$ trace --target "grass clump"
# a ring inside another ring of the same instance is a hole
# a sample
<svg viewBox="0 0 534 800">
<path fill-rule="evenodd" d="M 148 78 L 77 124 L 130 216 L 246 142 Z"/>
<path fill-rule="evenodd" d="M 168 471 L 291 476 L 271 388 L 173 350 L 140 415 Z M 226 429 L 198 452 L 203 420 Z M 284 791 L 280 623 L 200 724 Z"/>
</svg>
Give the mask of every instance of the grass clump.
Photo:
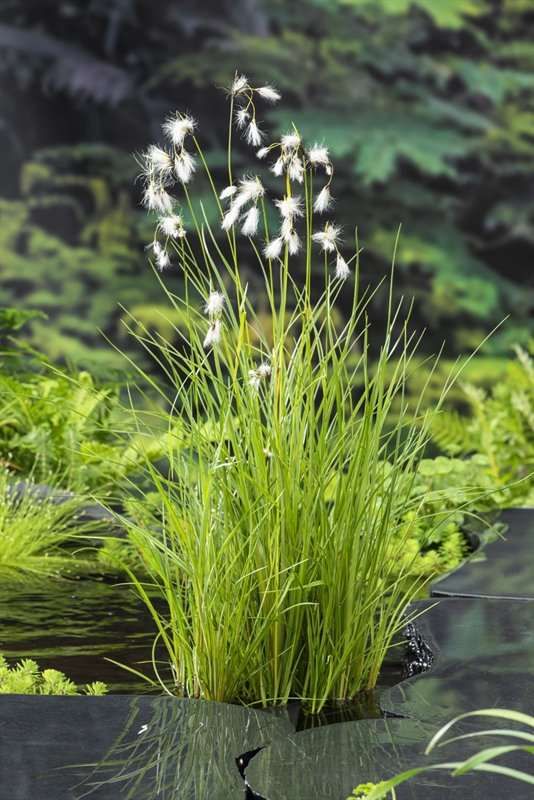
<svg viewBox="0 0 534 800">
<path fill-rule="evenodd" d="M 51 488 L 47 494 L 40 492 L 33 482 L 15 482 L 9 470 L 3 468 L 0 472 L 0 574 L 3 579 L 27 580 L 51 577 L 74 577 L 95 569 L 95 559 L 81 557 L 74 548 L 80 549 L 78 536 L 94 536 L 99 530 L 103 536 L 102 522 L 83 520 L 84 497 L 66 498 Z"/>
<path fill-rule="evenodd" d="M 177 113 L 163 125 L 172 147 L 151 146 L 141 159 L 145 206 L 159 214 L 152 249 L 159 272 L 177 261 L 186 282 L 183 298 L 167 293 L 171 314 L 187 315 L 189 330 L 173 345 L 131 318 L 130 330 L 157 360 L 172 386 L 169 396 L 153 382 L 168 404 L 164 412 L 156 402 L 150 414 L 132 410 L 139 429 L 165 429 L 168 472 L 158 471 L 147 457 L 145 465 L 155 492 L 135 521 L 122 520 L 154 581 L 150 582 L 130 568 L 131 579 L 151 610 L 175 677 L 167 690 L 183 696 L 248 703 L 281 704 L 298 697 L 311 713 L 318 713 L 327 700 L 345 701 L 375 684 L 392 636 L 405 626 L 404 609 L 424 579 L 413 580 L 415 556 L 400 559 L 419 517 L 429 517 L 424 505 L 430 487 L 417 484 L 418 467 L 430 436 L 433 413 L 423 411 L 423 394 L 408 406 L 404 393 L 419 343 L 400 307 L 393 307 L 391 285 L 385 330 L 372 332 L 366 311 L 376 289 L 360 291 L 357 239 L 351 257 L 343 255 L 342 230 L 330 220 L 317 229 L 317 217 L 331 208 L 330 188 L 334 171 L 326 145 L 305 145 L 296 128 L 257 152 L 259 159 L 271 159 L 269 183 L 282 185 L 271 205 L 266 184 L 256 173 L 233 181 L 230 131 L 228 153 L 229 184 L 219 196 L 228 205 L 224 211 L 196 135 L 194 118 Z M 263 98 L 274 102 L 279 94 L 271 87 L 252 88 L 245 76 L 237 76 L 230 90 L 231 116 L 252 146 L 264 143 L 256 121 L 256 103 Z M 202 163 L 217 200 L 225 242 L 209 225 L 202 205 L 191 200 L 188 187 L 198 160 Z M 263 284 L 270 315 L 259 319 L 239 263 L 253 259 Z M 186 210 L 179 214 L 168 187 L 179 182 Z M 341 295 L 350 310 L 347 321 L 339 324 L 338 302 Z M 279 214 L 279 231 L 271 235 L 273 206 Z M 152 599 L 153 588 L 165 599 L 165 612 Z M 197 160 L 185 147 L 192 140 Z M 262 224 L 264 244 L 255 239 Z M 192 234 L 187 228 L 186 216 L 194 222 Z M 450 383 L 449 379 L 438 402 L 438 409 Z M 302 277 L 291 265 L 301 263 Z"/>
</svg>

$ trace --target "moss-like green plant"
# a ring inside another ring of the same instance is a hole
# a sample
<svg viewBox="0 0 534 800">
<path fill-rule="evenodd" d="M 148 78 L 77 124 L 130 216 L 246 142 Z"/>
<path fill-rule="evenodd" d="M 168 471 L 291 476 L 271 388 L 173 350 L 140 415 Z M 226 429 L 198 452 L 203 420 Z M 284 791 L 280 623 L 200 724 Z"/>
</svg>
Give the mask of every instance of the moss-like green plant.
<svg viewBox="0 0 534 800">
<path fill-rule="evenodd" d="M 398 539 L 392 547 L 397 566 L 392 574 L 399 575 L 409 570 L 416 576 L 432 577 L 456 567 L 469 554 L 469 545 L 461 529 L 470 515 L 496 509 L 502 497 L 488 472 L 489 460 L 486 456 L 476 454 L 469 460 L 439 456 L 434 459 L 422 459 L 418 464 L 410 495 L 417 506 L 406 514 L 397 533 Z M 399 540 L 404 543 L 399 547 Z"/>
<path fill-rule="evenodd" d="M 46 669 L 41 672 L 36 662 L 30 659 L 23 659 L 11 668 L 4 657 L 0 654 L 0 694 L 29 694 L 52 695 L 75 695 L 80 694 L 76 685 L 61 672 L 54 669 Z M 106 694 L 108 689 L 105 683 L 97 681 L 86 685 L 83 691 L 86 695 L 100 696 Z"/>
<path fill-rule="evenodd" d="M 368 782 L 364 784 L 360 784 L 354 789 L 352 795 L 346 800 L 366 800 L 374 790 L 380 789 L 385 783 L 385 781 L 380 781 L 382 782 L 376 783 Z M 395 800 L 395 792 L 392 788 L 391 793 L 393 800 Z"/>
<path fill-rule="evenodd" d="M 534 505 L 534 363 L 531 355 L 517 344 L 514 348 L 517 359 L 508 363 L 506 379 L 496 383 L 489 393 L 471 383 L 459 383 L 470 408 L 470 416 L 463 416 L 454 411 L 444 412 L 437 416 L 433 424 L 435 442 L 449 455 L 465 456 L 476 452 L 487 458 L 487 473 L 495 487 L 502 488 L 498 498 L 501 505 Z"/>
</svg>

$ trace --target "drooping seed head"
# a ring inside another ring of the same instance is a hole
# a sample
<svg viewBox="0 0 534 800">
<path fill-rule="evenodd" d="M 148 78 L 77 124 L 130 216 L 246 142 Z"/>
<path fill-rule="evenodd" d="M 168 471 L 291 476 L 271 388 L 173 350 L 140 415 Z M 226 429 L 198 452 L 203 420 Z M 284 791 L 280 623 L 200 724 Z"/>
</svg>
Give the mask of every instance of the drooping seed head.
<svg viewBox="0 0 534 800">
<path fill-rule="evenodd" d="M 240 129 L 244 128 L 249 122 L 250 118 L 250 115 L 246 109 L 237 109 L 235 113 L 235 120 L 237 128 Z"/>
<path fill-rule="evenodd" d="M 176 155 L 174 162 L 175 171 L 178 178 L 183 184 L 188 183 L 191 179 L 196 168 L 195 159 L 189 152 L 182 148 L 179 154 Z"/>
<path fill-rule="evenodd" d="M 221 340 L 222 326 L 222 322 L 220 318 L 211 323 L 203 343 L 204 348 L 206 349 L 215 344 L 219 343 Z"/>
<path fill-rule="evenodd" d="M 307 156 L 309 163 L 313 166 L 321 165 L 326 166 L 330 163 L 330 159 L 329 148 L 321 144 L 316 143 L 307 151 Z"/>
<path fill-rule="evenodd" d="M 341 233 L 341 227 L 327 223 L 324 230 L 318 232 L 312 235 L 312 240 L 320 244 L 323 251 L 330 252 L 334 252 Z"/>
<path fill-rule="evenodd" d="M 210 293 L 204 307 L 204 313 L 211 319 L 219 317 L 223 310 L 225 303 L 225 296 L 219 291 L 214 291 Z"/>
<path fill-rule="evenodd" d="M 243 226 L 241 232 L 246 236 L 252 236 L 256 234 L 259 222 L 260 213 L 257 205 L 253 205 L 246 214 Z"/>
<path fill-rule="evenodd" d="M 316 197 L 313 204 L 313 211 L 316 213 L 322 213 L 329 209 L 332 204 L 332 198 L 331 198 L 329 186 L 325 186 L 319 193 Z"/>
<path fill-rule="evenodd" d="M 335 275 L 337 279 L 344 280 L 350 275 L 350 270 L 346 262 L 338 252 L 336 263 L 336 268 Z"/>
<path fill-rule="evenodd" d="M 257 147 L 261 145 L 264 134 L 260 131 L 254 118 L 249 125 L 245 134 L 245 139 L 247 143 L 253 146 Z"/>
<path fill-rule="evenodd" d="M 263 252 L 265 258 L 270 259 L 275 259 L 279 257 L 284 244 L 284 240 L 281 236 L 273 239 L 264 247 Z"/>
<path fill-rule="evenodd" d="M 303 216 L 304 213 L 302 197 L 300 196 L 292 196 L 284 197 L 284 200 L 274 200 L 274 203 L 277 207 L 283 219 L 286 219 Z"/>
<path fill-rule="evenodd" d="M 170 261 L 170 257 L 165 249 L 161 249 L 156 258 L 156 266 L 160 272 L 169 267 L 171 262 Z"/>
<path fill-rule="evenodd" d="M 248 87 L 248 78 L 243 74 L 236 77 L 234 80 L 230 89 L 230 94 L 233 96 L 241 92 Z"/>
<path fill-rule="evenodd" d="M 158 222 L 158 230 L 167 237 L 180 238 L 184 236 L 185 232 L 183 226 L 183 220 L 181 216 L 177 215 L 168 215 L 160 218 Z"/>
</svg>

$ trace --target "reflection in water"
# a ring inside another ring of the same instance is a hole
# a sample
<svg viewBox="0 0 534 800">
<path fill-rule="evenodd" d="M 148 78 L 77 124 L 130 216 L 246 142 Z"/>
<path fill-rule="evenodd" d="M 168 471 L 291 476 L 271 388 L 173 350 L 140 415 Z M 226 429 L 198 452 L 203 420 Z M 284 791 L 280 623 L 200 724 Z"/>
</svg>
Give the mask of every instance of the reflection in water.
<svg viewBox="0 0 534 800">
<path fill-rule="evenodd" d="M 214 800 L 243 800 L 244 784 L 236 765 L 236 757 L 248 751 L 265 745 L 277 737 L 286 737 L 295 730 L 282 708 L 272 712 L 245 708 L 218 703 L 178 698 L 161 697 L 157 698 L 132 698 L 131 711 L 122 733 L 102 760 L 94 766 L 90 774 L 74 788 L 77 800 L 95 793 L 98 798 L 119 797 L 123 800 L 196 800 L 203 798 Z"/>
<path fill-rule="evenodd" d="M 153 621 L 144 604 L 127 585 L 86 580 L 74 581 L 68 580 L 56 581 L 50 580 L 35 584 L 11 585 L 5 582 L 0 587 L 0 651 L 11 663 L 22 658 L 34 658 L 42 669 L 51 668 L 59 669 L 79 686 L 99 679 L 108 684 L 110 691 L 120 693 L 146 692 L 150 685 L 107 661 L 106 657 L 134 667 L 143 673 L 152 676 L 151 656 L 154 633 Z"/>
<path fill-rule="evenodd" d="M 532 682 L 534 675 L 534 633 L 532 626 L 534 603 L 526 600 L 456 599 L 449 598 L 441 601 L 417 619 L 419 630 L 434 652 L 435 661 L 430 671 L 393 687 L 381 696 L 380 705 L 385 710 L 402 716 L 446 721 L 457 713 L 495 706 L 531 713 L 534 709 Z M 413 605 L 421 608 L 434 604 L 436 600 L 419 601 Z"/>
</svg>

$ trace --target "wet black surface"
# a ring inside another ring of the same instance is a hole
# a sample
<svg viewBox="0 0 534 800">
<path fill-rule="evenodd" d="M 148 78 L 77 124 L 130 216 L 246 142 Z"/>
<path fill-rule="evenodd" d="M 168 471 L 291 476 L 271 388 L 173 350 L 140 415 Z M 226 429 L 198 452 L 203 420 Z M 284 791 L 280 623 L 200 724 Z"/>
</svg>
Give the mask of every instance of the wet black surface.
<svg viewBox="0 0 534 800">
<path fill-rule="evenodd" d="M 0 774 L 0 800 L 72 800 L 86 796 L 94 800 L 118 800 L 126 797 L 135 800 L 243 800 L 244 784 L 234 760 L 245 752 L 266 744 L 276 737 L 286 738 L 294 729 L 283 709 L 272 713 L 223 704 L 166 697 L 53 697 L 0 695 Z"/>
<path fill-rule="evenodd" d="M 483 546 L 482 550 L 475 553 L 459 568 L 433 583 L 430 588 L 431 596 L 491 597 L 513 599 L 534 599 L 534 508 L 514 508 L 504 510 L 495 522 L 507 525 L 504 535 L 505 539 L 498 537 Z"/>
<path fill-rule="evenodd" d="M 415 621 L 418 630 L 434 654 L 433 664 L 429 671 L 412 677 L 381 694 L 380 705 L 384 711 L 398 715 L 442 723 L 459 713 L 495 706 L 530 713 L 534 713 L 534 602 L 490 600 L 465 598 L 420 600 L 410 605 L 408 613 L 416 613 L 425 610 Z"/>
<path fill-rule="evenodd" d="M 245 772 L 247 782 L 257 795 L 268 800 L 346 800 L 357 785 L 368 781 L 379 782 L 416 767 L 451 761 L 462 761 L 482 748 L 508 742 L 499 736 L 475 737 L 438 748 L 425 757 L 424 750 L 439 726 L 415 720 L 368 720 L 332 725 L 296 734 L 285 741 L 278 739 L 258 753 L 251 761 Z M 472 773 L 452 778 L 448 769 L 423 773 L 396 788 L 397 800 L 506 800 L 531 800 L 531 787 L 509 778 L 489 773 Z M 531 756 L 522 754 L 507 754 L 506 766 L 530 772 Z M 480 724 L 465 724 L 456 726 L 454 735 L 481 730 Z M 493 720 L 484 719 L 487 728 L 497 728 Z"/>
</svg>

